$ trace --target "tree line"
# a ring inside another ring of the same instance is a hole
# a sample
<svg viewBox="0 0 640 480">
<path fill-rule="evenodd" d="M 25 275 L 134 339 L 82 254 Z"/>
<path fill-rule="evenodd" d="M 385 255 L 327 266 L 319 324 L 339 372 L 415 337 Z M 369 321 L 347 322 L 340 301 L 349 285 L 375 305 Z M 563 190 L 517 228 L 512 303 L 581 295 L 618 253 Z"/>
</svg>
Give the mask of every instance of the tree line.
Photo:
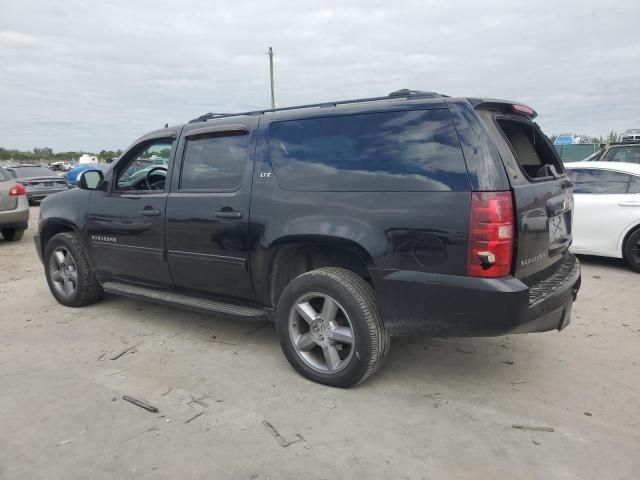
<svg viewBox="0 0 640 480">
<path fill-rule="evenodd" d="M 30 151 L 25 151 L 14 149 L 7 149 L 0 147 L 0 160 L 10 161 L 33 162 L 42 162 L 51 163 L 61 161 L 77 162 L 81 155 L 86 153 L 97 156 L 99 160 L 105 160 L 118 157 L 122 154 L 122 150 L 119 149 L 115 151 L 109 150 L 103 150 L 96 154 L 90 152 L 76 151 L 67 151 L 54 153 L 52 149 L 48 147 L 35 148 Z"/>
</svg>

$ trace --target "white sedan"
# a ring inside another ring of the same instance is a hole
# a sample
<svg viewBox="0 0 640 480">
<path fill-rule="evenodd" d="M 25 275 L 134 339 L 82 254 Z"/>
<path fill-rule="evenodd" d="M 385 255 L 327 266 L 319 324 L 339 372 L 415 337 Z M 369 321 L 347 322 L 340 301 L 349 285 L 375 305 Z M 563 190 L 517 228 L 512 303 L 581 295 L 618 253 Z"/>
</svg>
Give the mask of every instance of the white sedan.
<svg viewBox="0 0 640 480">
<path fill-rule="evenodd" d="M 624 258 L 634 270 L 640 272 L 640 164 L 590 161 L 565 164 L 567 172 L 573 183 L 575 205 L 572 231 L 573 239 L 571 251 L 577 254 L 585 254 L 619 258 Z"/>
</svg>

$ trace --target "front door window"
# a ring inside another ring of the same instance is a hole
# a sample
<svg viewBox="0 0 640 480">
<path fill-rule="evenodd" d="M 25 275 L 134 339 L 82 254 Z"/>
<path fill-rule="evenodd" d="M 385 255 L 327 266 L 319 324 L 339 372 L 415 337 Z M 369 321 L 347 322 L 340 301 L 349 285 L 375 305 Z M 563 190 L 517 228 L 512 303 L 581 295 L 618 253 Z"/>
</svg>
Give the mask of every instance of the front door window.
<svg viewBox="0 0 640 480">
<path fill-rule="evenodd" d="M 125 165 L 119 169 L 116 185 L 116 190 L 121 191 L 165 191 L 168 166 L 171 156 L 172 143 L 166 140 L 162 140 L 143 147 L 139 153 L 133 155 Z"/>
</svg>

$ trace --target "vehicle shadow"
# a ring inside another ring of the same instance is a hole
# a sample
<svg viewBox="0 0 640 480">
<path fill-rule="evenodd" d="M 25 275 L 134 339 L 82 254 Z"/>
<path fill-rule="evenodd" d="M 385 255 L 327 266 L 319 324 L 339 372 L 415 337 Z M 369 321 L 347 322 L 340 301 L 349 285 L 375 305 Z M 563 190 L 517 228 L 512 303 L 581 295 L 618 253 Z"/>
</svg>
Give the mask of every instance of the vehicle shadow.
<svg viewBox="0 0 640 480">
<path fill-rule="evenodd" d="M 532 343 L 528 335 L 512 335 L 502 337 L 482 337 L 447 338 L 425 337 L 397 338 L 392 339 L 390 351 L 382 368 L 368 383 L 375 385 L 423 382 L 428 378 L 441 378 L 480 381 L 485 377 L 489 380 L 505 374 L 517 376 L 517 371 L 529 363 L 520 359 L 545 354 L 538 349 L 546 350 L 543 342 Z M 249 349 L 256 354 L 255 362 L 262 363 L 266 360 L 262 355 L 268 355 L 277 364 L 284 363 L 274 324 L 268 321 L 250 322 L 221 318 L 113 295 L 105 295 L 104 300 L 98 304 L 112 311 L 112 315 L 118 311 L 129 317 L 121 321 L 142 321 L 160 335 L 166 338 L 183 337 L 192 342 L 231 345 L 241 351 Z"/>
<path fill-rule="evenodd" d="M 616 269 L 621 270 L 632 272 L 631 268 L 628 265 L 624 259 L 615 258 L 598 256 L 586 255 L 577 255 L 578 258 L 582 265 L 585 265 L 601 267 L 608 267 Z"/>
</svg>

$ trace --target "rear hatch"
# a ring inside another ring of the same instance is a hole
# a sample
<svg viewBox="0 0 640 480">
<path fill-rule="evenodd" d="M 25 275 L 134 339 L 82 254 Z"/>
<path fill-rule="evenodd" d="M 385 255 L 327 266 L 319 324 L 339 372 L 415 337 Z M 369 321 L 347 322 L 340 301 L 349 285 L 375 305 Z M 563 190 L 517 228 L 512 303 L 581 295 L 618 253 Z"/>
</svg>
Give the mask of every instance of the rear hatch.
<svg viewBox="0 0 640 480">
<path fill-rule="evenodd" d="M 562 163 L 551 143 L 533 120 L 535 112 L 527 107 L 505 103 L 493 103 L 476 105 L 477 111 L 497 147 L 511 184 L 516 218 L 516 236 L 513 271 L 515 276 L 530 285 L 553 274 L 560 266 L 567 253 L 572 240 L 571 232 L 573 209 L 572 184 L 566 174 Z"/>
<path fill-rule="evenodd" d="M 9 193 L 10 189 L 17 183 L 5 170 L 0 167 L 0 211 L 4 211 L 11 210 L 15 209 L 17 205 L 17 196 L 10 196 Z"/>
</svg>

